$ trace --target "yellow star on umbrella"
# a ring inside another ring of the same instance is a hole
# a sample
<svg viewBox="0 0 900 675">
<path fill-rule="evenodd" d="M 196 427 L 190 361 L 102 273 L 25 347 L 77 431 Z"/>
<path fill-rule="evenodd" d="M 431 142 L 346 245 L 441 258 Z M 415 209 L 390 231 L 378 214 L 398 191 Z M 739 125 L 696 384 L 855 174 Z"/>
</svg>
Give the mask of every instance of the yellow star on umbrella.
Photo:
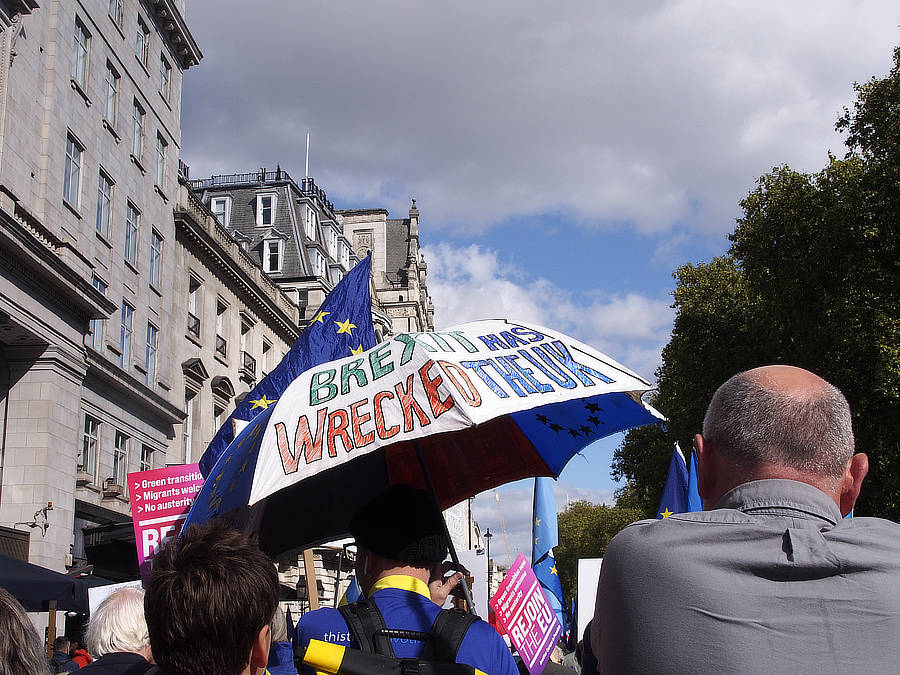
<svg viewBox="0 0 900 675">
<path fill-rule="evenodd" d="M 324 317 L 330 314 L 330 312 L 319 311 L 312 321 L 313 322 L 325 323 L 324 322 Z"/>
<path fill-rule="evenodd" d="M 355 355 L 362 354 L 364 350 L 363 351 L 363 346 L 360 344 L 359 346 L 355 348 L 351 347 L 350 348 L 351 353 Z"/>
<path fill-rule="evenodd" d="M 660 514 L 663 518 L 664 519 L 669 517 L 669 516 L 674 514 L 674 512 L 669 511 L 668 507 L 666 507 L 665 511 L 660 513 Z"/>
<path fill-rule="evenodd" d="M 275 400 L 269 400 L 265 395 L 261 398 L 256 400 L 252 400 L 249 402 L 253 403 L 251 410 L 258 407 L 266 410 L 268 406 L 277 401 Z"/>
<path fill-rule="evenodd" d="M 551 574 L 559 576 L 558 575 L 557 569 L 554 564 L 554 566 L 551 566 L 550 570 Z"/>
<path fill-rule="evenodd" d="M 350 319 L 348 319 L 342 322 L 336 321 L 334 322 L 339 328 L 337 332 L 338 334 L 345 333 L 352 335 L 352 330 L 350 329 L 356 328 L 355 324 L 351 324 Z"/>
</svg>

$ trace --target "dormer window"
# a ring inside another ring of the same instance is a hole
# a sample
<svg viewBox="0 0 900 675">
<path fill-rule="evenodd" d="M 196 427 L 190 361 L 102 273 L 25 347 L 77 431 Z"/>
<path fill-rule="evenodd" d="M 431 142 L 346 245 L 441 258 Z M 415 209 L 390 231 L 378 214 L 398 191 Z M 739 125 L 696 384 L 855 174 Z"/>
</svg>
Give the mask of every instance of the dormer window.
<svg viewBox="0 0 900 675">
<path fill-rule="evenodd" d="M 276 273 L 282 271 L 283 255 L 283 247 L 284 241 L 281 239 L 266 239 L 263 243 L 263 268 L 266 273 Z"/>
<path fill-rule="evenodd" d="M 224 197 L 216 197 L 212 198 L 210 204 L 212 213 L 214 214 L 221 225 L 227 228 L 230 222 L 231 198 L 229 195 Z"/>
<path fill-rule="evenodd" d="M 274 223 L 274 219 L 277 197 L 273 192 L 268 194 L 261 194 L 257 196 L 256 209 L 256 222 L 258 226 L 269 226 Z"/>
</svg>

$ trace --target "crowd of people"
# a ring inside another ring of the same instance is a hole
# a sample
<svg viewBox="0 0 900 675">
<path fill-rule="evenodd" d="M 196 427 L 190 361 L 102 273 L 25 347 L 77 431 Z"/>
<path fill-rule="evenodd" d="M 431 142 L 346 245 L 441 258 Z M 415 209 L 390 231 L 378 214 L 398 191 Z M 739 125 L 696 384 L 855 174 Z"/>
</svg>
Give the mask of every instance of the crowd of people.
<svg viewBox="0 0 900 675">
<path fill-rule="evenodd" d="M 604 556 L 594 615 L 576 652 L 544 672 L 619 673 L 896 672 L 900 656 L 900 525 L 877 518 L 849 518 L 869 467 L 866 454 L 855 452 L 849 405 L 840 391 L 811 372 L 787 366 L 768 366 L 735 375 L 716 391 L 695 444 L 703 511 L 632 523 L 613 539 Z M 250 538 L 218 520 L 190 528 L 156 555 L 147 589 L 123 588 L 109 595 L 91 616 L 83 646 L 59 637 L 49 663 L 36 630 L 15 598 L 0 588 L 0 675 L 84 671 L 90 675 L 289 675 L 327 672 L 388 673 L 392 663 L 420 659 L 421 672 L 511 674 L 526 672 L 494 627 L 468 613 L 440 609 L 462 575 L 446 576 L 447 539 L 427 493 L 397 485 L 373 500 L 352 519 L 350 530 L 357 543 L 356 575 L 365 597 L 338 609 L 325 608 L 303 614 L 292 637 L 278 605 L 279 587 L 275 566 Z M 429 671 L 427 665 L 440 662 L 448 667 Z"/>
</svg>

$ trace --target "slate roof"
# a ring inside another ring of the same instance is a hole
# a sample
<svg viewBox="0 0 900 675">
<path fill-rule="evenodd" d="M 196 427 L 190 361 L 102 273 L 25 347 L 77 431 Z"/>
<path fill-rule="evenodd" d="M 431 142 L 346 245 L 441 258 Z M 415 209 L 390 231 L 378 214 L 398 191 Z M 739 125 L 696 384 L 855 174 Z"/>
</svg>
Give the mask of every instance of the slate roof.
<svg viewBox="0 0 900 675">
<path fill-rule="evenodd" d="M 386 219 L 386 236 L 385 251 L 386 257 L 385 272 L 391 281 L 401 280 L 398 274 L 399 270 L 406 270 L 409 251 L 409 242 L 410 220 L 406 219 Z"/>
</svg>

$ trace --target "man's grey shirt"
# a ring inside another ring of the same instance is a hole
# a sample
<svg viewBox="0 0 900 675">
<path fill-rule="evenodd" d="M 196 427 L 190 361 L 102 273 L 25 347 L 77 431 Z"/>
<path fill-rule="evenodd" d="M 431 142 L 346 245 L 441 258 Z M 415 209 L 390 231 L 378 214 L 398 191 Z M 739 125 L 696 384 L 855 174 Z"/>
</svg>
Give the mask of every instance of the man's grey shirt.
<svg viewBox="0 0 900 675">
<path fill-rule="evenodd" d="M 594 649 L 602 674 L 637 673 L 900 673 L 900 525 L 883 519 L 862 517 L 843 520 L 835 502 L 815 487 L 791 480 L 762 480 L 744 484 L 727 493 L 712 511 L 673 515 L 663 520 L 640 521 L 627 527 L 612 540 L 603 559 L 592 631 Z"/>
</svg>

